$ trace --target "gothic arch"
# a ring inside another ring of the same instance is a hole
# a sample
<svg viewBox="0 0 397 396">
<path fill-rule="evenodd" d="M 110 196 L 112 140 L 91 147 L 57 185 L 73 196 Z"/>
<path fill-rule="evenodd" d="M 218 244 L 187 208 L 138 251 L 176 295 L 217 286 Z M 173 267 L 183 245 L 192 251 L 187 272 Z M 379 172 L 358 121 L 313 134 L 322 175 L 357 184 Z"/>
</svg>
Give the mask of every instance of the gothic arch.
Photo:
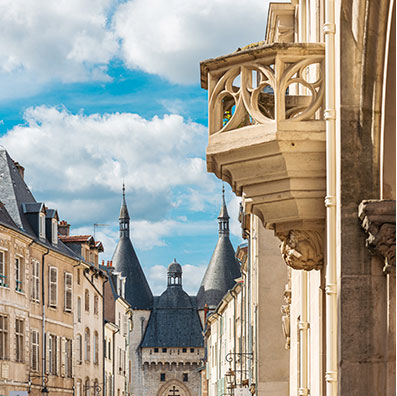
<svg viewBox="0 0 397 396">
<path fill-rule="evenodd" d="M 191 396 L 191 394 L 188 388 L 181 382 L 177 380 L 173 379 L 168 381 L 158 390 L 157 395 L 158 396 Z"/>
</svg>

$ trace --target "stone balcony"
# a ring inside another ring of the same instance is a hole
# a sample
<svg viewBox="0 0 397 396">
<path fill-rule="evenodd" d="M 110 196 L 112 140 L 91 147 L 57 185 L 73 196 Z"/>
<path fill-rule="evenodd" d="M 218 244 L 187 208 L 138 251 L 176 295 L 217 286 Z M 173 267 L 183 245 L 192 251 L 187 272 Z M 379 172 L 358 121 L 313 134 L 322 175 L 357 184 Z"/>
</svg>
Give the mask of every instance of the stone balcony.
<svg viewBox="0 0 397 396">
<path fill-rule="evenodd" d="M 208 90 L 209 104 L 209 140 L 207 150 L 207 170 L 230 184 L 234 192 L 249 202 L 250 211 L 260 217 L 266 227 L 275 230 L 278 235 L 288 235 L 289 230 L 308 230 L 323 231 L 325 212 L 324 199 L 326 194 L 325 183 L 325 123 L 323 119 L 324 103 L 324 45 L 311 43 L 292 44 L 278 43 L 271 45 L 259 45 L 221 57 L 201 62 L 201 86 Z"/>
</svg>

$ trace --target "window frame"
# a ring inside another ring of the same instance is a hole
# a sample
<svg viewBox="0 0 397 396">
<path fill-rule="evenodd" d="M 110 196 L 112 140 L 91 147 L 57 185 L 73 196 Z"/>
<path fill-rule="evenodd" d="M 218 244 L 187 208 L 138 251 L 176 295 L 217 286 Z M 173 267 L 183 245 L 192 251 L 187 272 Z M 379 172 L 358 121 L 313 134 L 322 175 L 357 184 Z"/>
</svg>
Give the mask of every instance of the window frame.
<svg viewBox="0 0 397 396">
<path fill-rule="evenodd" d="M 48 305 L 53 308 L 57 308 L 58 302 L 58 268 L 53 266 L 49 266 L 48 277 L 49 290 L 48 301 Z M 52 274 L 53 270 L 55 274 L 55 282 L 52 278 Z M 53 289 L 54 291 L 54 297 L 52 294 Z M 53 301 L 53 297 L 55 298 L 55 302 Z"/>
<path fill-rule="evenodd" d="M 0 360 L 9 360 L 9 318 L 7 315 L 1 314 L 0 315 Z"/>
<path fill-rule="evenodd" d="M 1 249 L 0 252 L 0 287 L 4 287 L 8 289 L 9 285 L 7 282 L 9 274 L 8 255 L 8 251 L 6 250 Z"/>
<path fill-rule="evenodd" d="M 23 281 L 24 276 L 23 275 L 24 266 L 23 265 L 23 258 L 16 254 L 15 259 L 15 290 L 20 293 L 23 293 L 24 282 Z"/>
<path fill-rule="evenodd" d="M 15 318 L 15 361 L 21 363 L 25 362 L 24 361 L 24 320 L 20 318 L 16 317 L 18 318 Z"/>
<path fill-rule="evenodd" d="M 40 334 L 38 330 L 36 329 L 32 329 L 31 332 L 31 367 L 32 371 L 37 372 L 39 371 L 40 365 Z"/>
<path fill-rule="evenodd" d="M 32 259 L 31 263 L 32 265 L 32 295 L 31 297 L 33 302 L 39 303 L 40 301 L 40 264 L 38 260 Z"/>
<path fill-rule="evenodd" d="M 65 271 L 64 276 L 64 308 L 65 312 L 72 312 L 73 306 L 72 302 L 73 294 L 73 277 L 71 273 Z M 69 297 L 69 307 L 68 304 L 68 295 Z M 68 278 L 69 280 L 69 286 L 68 283 Z"/>
</svg>

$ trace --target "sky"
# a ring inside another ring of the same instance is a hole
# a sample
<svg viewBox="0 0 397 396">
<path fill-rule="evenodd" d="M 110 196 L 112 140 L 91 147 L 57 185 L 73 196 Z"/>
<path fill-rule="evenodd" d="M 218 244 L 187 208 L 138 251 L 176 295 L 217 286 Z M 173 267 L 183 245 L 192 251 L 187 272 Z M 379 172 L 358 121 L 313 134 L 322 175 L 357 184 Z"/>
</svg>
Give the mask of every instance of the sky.
<svg viewBox="0 0 397 396">
<path fill-rule="evenodd" d="M 7 149 L 11 157 L 25 167 L 25 180 L 38 201 L 58 210 L 59 217 L 71 223 L 71 234 L 94 234 L 94 223 L 106 224 L 95 229 L 95 237 L 103 242 L 105 249 L 101 259 L 110 261 L 118 239 L 118 219 L 123 181 L 126 186 L 126 197 L 131 219 L 131 239 L 154 294 L 159 294 L 166 288 L 166 268 L 175 257 L 183 267 L 183 282 L 185 290 L 192 294 L 196 293 L 217 241 L 217 218 L 221 202 L 222 182 L 206 171 L 205 152 L 207 141 L 207 92 L 200 87 L 199 61 L 227 54 L 245 45 L 264 39 L 268 2 L 263 0 L 17 0 L 0 0 L 0 135 L 0 144 Z M 242 242 L 237 217 L 240 199 L 225 185 L 227 202 L 231 219 L 231 239 L 235 248 Z"/>
</svg>

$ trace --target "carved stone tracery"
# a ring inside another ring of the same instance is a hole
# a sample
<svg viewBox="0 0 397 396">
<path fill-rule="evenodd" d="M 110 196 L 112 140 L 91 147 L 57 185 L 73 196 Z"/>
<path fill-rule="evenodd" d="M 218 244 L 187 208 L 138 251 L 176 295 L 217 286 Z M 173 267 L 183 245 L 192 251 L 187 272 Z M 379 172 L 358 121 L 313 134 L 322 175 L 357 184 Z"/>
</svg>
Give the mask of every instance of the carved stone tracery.
<svg viewBox="0 0 397 396">
<path fill-rule="evenodd" d="M 311 270 L 317 270 L 321 269 L 324 263 L 323 238 L 323 234 L 317 231 L 296 230 L 292 230 L 287 233 L 282 233 L 277 235 L 282 242 L 281 249 L 282 256 L 286 264 L 293 269 L 304 270 L 310 271 Z"/>
<path fill-rule="evenodd" d="M 362 222 L 362 226 L 368 234 L 368 238 L 366 240 L 366 245 L 370 251 L 374 254 L 380 255 L 384 257 L 386 261 L 386 266 L 396 267 L 395 257 L 396 249 L 396 215 L 395 200 L 367 200 L 360 203 L 358 216 Z"/>
</svg>

